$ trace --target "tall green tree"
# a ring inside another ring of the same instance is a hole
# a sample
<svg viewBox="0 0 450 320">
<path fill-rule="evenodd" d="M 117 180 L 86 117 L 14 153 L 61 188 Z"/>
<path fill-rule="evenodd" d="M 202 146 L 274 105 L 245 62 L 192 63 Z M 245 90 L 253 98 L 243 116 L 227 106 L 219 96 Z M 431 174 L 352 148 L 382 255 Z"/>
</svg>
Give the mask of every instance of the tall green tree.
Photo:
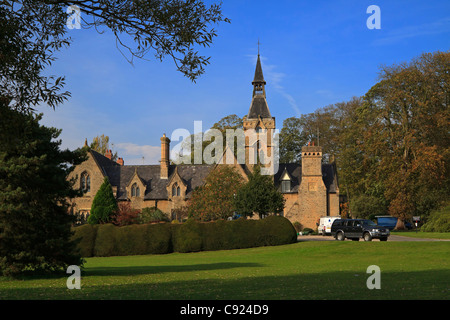
<svg viewBox="0 0 450 320">
<path fill-rule="evenodd" d="M 115 215 L 118 209 L 117 201 L 114 196 L 112 188 L 107 177 L 105 177 L 103 182 L 96 194 L 93 200 L 91 208 L 90 215 L 88 219 L 88 223 L 92 224 L 105 223 L 111 222 Z"/>
<path fill-rule="evenodd" d="M 74 221 L 74 216 L 68 214 L 68 208 L 67 199 L 79 195 L 73 188 L 74 181 L 66 180 L 74 165 L 82 162 L 85 158 L 85 154 L 80 150 L 72 151 L 60 149 L 61 140 L 57 140 L 61 130 L 40 126 L 41 115 L 24 114 L 8 107 L 9 101 L 0 98 L 0 259 L 0 274 L 9 275 L 16 275 L 26 271 L 43 272 L 49 272 L 65 270 L 68 265 L 82 265 L 82 260 L 75 250 L 75 245 L 71 239 L 71 226 Z"/>
<path fill-rule="evenodd" d="M 261 219 L 268 215 L 281 213 L 284 209 L 285 200 L 283 196 L 275 187 L 272 176 L 266 175 L 262 175 L 259 167 L 255 166 L 253 171 L 249 177 L 249 181 L 241 188 L 238 191 L 235 198 L 235 205 L 237 213 L 243 216 L 251 217 L 254 213 L 258 214 Z"/>
</svg>

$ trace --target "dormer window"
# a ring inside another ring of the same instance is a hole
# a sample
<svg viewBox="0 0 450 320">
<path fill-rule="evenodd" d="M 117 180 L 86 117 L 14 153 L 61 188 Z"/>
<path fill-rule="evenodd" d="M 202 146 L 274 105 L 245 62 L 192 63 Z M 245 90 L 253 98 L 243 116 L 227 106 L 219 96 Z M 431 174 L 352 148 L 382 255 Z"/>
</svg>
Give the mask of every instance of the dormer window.
<svg viewBox="0 0 450 320">
<path fill-rule="evenodd" d="M 176 182 L 172 187 L 172 196 L 180 196 L 181 192 L 181 190 L 179 186 L 178 186 Z"/>
<path fill-rule="evenodd" d="M 131 188 L 131 196 L 134 197 L 139 197 L 140 195 L 140 189 L 138 185 L 136 184 L 138 183 L 134 183 Z"/>
<path fill-rule="evenodd" d="M 291 181 L 289 180 L 283 180 L 281 183 L 281 192 L 286 193 L 286 192 L 290 192 L 291 190 Z"/>
<path fill-rule="evenodd" d="M 81 175 L 81 179 L 80 180 L 81 184 L 80 187 L 82 192 L 85 193 L 90 192 L 90 177 L 88 173 L 87 172 L 83 172 Z"/>
</svg>

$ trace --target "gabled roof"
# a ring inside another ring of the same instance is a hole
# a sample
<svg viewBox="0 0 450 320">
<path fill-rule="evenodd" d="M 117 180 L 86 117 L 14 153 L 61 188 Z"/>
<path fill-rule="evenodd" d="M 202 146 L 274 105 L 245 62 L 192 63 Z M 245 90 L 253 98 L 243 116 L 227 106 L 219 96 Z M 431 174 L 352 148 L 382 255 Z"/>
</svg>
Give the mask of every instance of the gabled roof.
<svg viewBox="0 0 450 320">
<path fill-rule="evenodd" d="M 301 169 L 301 165 L 297 163 L 288 163 L 286 164 L 279 164 L 279 168 L 278 172 L 274 175 L 274 181 L 277 188 L 281 185 L 281 180 L 285 172 L 290 176 L 291 180 L 291 193 L 295 193 L 297 192 L 302 179 Z M 334 163 L 330 164 L 325 164 L 325 162 L 322 166 L 322 178 L 326 188 L 329 193 L 333 193 L 337 192 L 338 187 L 336 167 Z"/>
<path fill-rule="evenodd" d="M 168 199 L 168 196 L 166 188 L 170 179 L 160 179 L 160 165 L 127 165 L 119 166 L 108 166 L 103 168 L 110 181 L 111 185 L 117 186 L 117 197 L 119 200 L 123 200 L 127 199 L 126 188 L 129 183 L 136 172 L 143 183 L 147 187 L 144 196 L 144 200 L 153 200 Z M 191 192 L 197 187 L 201 185 L 212 167 L 212 165 L 179 165 L 177 166 L 171 165 L 169 168 L 169 177 L 172 177 L 176 166 L 177 168 L 178 173 L 187 186 L 186 195 L 187 199 L 191 196 Z"/>
</svg>

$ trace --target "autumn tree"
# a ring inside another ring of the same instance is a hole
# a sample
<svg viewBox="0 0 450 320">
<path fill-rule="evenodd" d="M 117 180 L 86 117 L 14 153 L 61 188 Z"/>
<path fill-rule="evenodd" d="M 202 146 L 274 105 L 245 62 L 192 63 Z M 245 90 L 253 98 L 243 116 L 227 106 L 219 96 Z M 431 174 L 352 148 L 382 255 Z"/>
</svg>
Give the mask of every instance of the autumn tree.
<svg viewBox="0 0 450 320">
<path fill-rule="evenodd" d="M 449 106 L 450 98 L 450 53 L 437 52 L 430 54 L 424 54 L 408 63 L 381 68 L 380 80 L 366 95 L 365 112 L 375 115 L 377 120 L 364 132 L 365 147 L 368 153 L 378 156 L 377 177 L 379 181 L 383 181 L 385 190 L 384 194 L 389 204 L 389 214 L 399 217 L 399 221 L 407 219 L 414 215 L 426 214 L 440 204 L 449 194 L 448 162 L 450 154 L 449 140 L 450 118 Z"/>
<path fill-rule="evenodd" d="M 109 138 L 109 136 L 105 136 L 103 133 L 101 136 L 97 136 L 93 138 L 93 140 L 89 146 L 90 148 L 91 149 L 103 155 L 105 155 L 106 151 L 111 149 Z M 111 160 L 116 161 L 118 157 L 117 151 L 112 154 Z"/>
<path fill-rule="evenodd" d="M 208 221 L 220 219 L 226 219 L 233 216 L 236 210 L 234 202 L 234 199 L 239 190 L 244 185 L 244 177 L 239 173 L 235 167 L 226 165 L 219 165 L 213 169 L 206 179 L 204 185 L 199 187 L 193 191 L 192 197 L 189 202 L 188 209 L 189 216 L 202 221 Z"/>
</svg>

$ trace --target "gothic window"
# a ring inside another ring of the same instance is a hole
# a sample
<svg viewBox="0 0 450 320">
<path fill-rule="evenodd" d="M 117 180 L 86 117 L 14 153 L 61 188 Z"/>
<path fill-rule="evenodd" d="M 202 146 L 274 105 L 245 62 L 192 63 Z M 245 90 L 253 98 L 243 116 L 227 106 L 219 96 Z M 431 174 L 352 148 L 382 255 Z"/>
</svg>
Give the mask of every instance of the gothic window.
<svg viewBox="0 0 450 320">
<path fill-rule="evenodd" d="M 180 196 L 180 187 L 177 187 L 177 196 Z"/>
<path fill-rule="evenodd" d="M 131 196 L 134 197 L 139 197 L 140 195 L 140 189 L 138 185 L 136 184 L 138 183 L 134 183 L 131 188 Z"/>
<path fill-rule="evenodd" d="M 83 193 L 91 192 L 90 191 L 90 177 L 88 173 L 87 172 L 83 172 L 81 175 L 81 189 Z"/>
<path fill-rule="evenodd" d="M 177 186 L 175 183 L 172 187 L 172 196 L 176 196 L 177 190 Z"/>
</svg>

